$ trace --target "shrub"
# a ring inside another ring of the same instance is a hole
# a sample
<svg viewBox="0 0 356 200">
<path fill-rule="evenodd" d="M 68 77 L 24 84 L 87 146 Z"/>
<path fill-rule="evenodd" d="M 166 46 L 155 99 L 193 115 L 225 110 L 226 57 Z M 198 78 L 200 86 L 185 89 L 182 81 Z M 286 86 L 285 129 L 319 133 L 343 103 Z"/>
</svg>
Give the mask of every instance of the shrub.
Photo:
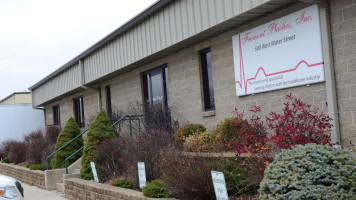
<svg viewBox="0 0 356 200">
<path fill-rule="evenodd" d="M 28 168 L 31 170 L 44 170 L 45 168 L 43 163 L 39 164 L 32 164 L 28 165 Z"/>
<path fill-rule="evenodd" d="M 16 141 L 12 141 L 10 151 L 8 155 L 9 160 L 15 164 L 18 164 L 24 162 L 26 159 L 26 144 L 24 142 Z"/>
<path fill-rule="evenodd" d="M 146 171 L 146 179 L 148 182 L 157 179 L 162 178 L 162 170 L 158 164 L 161 162 L 161 156 L 165 154 L 164 148 L 170 144 L 174 143 L 174 139 L 173 135 L 163 130 L 152 130 L 148 133 L 146 132 L 135 134 L 131 137 L 120 137 L 120 145 L 119 149 L 120 155 L 120 162 L 119 162 L 122 166 L 122 172 L 121 176 L 134 184 L 134 188 L 139 188 L 138 181 L 137 166 L 137 162 L 144 162 Z"/>
<path fill-rule="evenodd" d="M 227 118 L 219 124 L 217 126 L 214 132 L 216 136 L 216 141 L 214 145 L 219 150 L 229 150 L 227 151 L 233 150 L 232 145 L 231 145 L 237 137 L 236 133 L 238 129 L 240 129 L 242 125 L 243 119 L 239 118 L 235 117 L 237 118 L 231 117 L 233 118 Z"/>
<path fill-rule="evenodd" d="M 184 142 L 186 137 L 202 132 L 205 132 L 206 130 L 206 129 L 203 125 L 199 124 L 187 124 L 182 127 L 183 128 L 178 129 L 176 137 L 176 140 L 179 142 Z"/>
<path fill-rule="evenodd" d="M 165 188 L 164 187 L 161 181 L 157 179 L 147 183 L 147 185 L 143 187 L 142 192 L 146 197 L 161 198 L 165 198 L 169 197 L 169 194 L 167 189 Z"/>
<path fill-rule="evenodd" d="M 111 126 L 110 120 L 108 118 L 105 112 L 101 111 L 93 121 L 90 125 L 87 133 L 87 137 L 85 141 L 85 145 L 82 158 L 82 167 L 80 171 L 80 178 L 88 180 L 92 180 L 93 178 L 92 172 L 90 164 L 91 161 L 95 162 L 95 163 L 97 167 L 96 156 L 96 149 L 98 144 L 105 139 L 112 138 L 116 137 L 116 136 Z M 100 171 L 100 169 L 97 170 Z"/>
<path fill-rule="evenodd" d="M 41 128 L 36 131 L 30 132 L 30 133 L 24 136 L 24 141 L 26 145 L 26 161 L 27 161 L 31 163 L 35 163 L 37 164 L 42 162 L 44 147 L 45 149 L 47 145 L 45 142 Z"/>
<path fill-rule="evenodd" d="M 310 105 L 304 102 L 299 99 L 295 98 L 290 94 L 285 97 L 289 101 L 284 104 L 283 113 L 279 114 L 272 112 L 269 117 L 265 117 L 269 127 L 274 133 L 269 140 L 275 143 L 279 148 L 284 149 L 290 149 L 294 145 L 311 143 L 322 144 L 330 144 L 330 132 L 333 125 L 329 122 L 333 119 L 323 113 L 319 113 L 317 108 L 312 109 Z"/>
<path fill-rule="evenodd" d="M 65 166 L 65 159 L 75 152 L 76 151 L 83 146 L 83 141 L 82 137 L 78 138 L 63 149 L 56 153 L 53 157 L 50 164 L 51 164 L 52 169 L 64 168 Z M 80 134 L 80 129 L 75 121 L 72 117 L 70 117 L 67 122 L 64 128 L 60 133 L 59 135 L 53 152 L 57 150 L 67 143 L 79 134 Z M 69 161 L 69 165 L 81 157 L 81 153 L 76 154 L 78 155 L 72 157 Z"/>
<path fill-rule="evenodd" d="M 185 151 L 198 152 L 211 151 L 213 148 L 213 143 L 215 139 L 214 135 L 210 134 L 209 132 L 205 131 L 206 132 L 202 132 L 192 135 L 191 135 L 185 138 L 185 142 L 183 144 L 183 148 Z"/>
<path fill-rule="evenodd" d="M 165 154 L 161 157 L 161 161 L 157 163 L 162 171 L 163 177 L 163 184 L 174 197 L 181 199 L 202 199 L 206 200 L 215 199 L 215 195 L 212 181 L 211 176 L 211 171 L 219 171 L 217 160 L 217 158 L 212 156 L 209 152 L 207 153 L 195 153 L 195 155 L 185 152 L 180 151 L 178 147 L 172 146 L 164 149 Z"/>
<path fill-rule="evenodd" d="M 260 108 L 255 106 L 252 110 L 248 110 L 253 113 L 252 119 L 239 121 L 240 122 L 233 125 L 238 126 L 236 133 L 236 137 L 239 139 L 232 142 L 231 146 L 235 149 L 236 157 L 239 157 L 243 153 L 250 155 L 255 155 L 253 154 L 264 152 L 268 152 L 269 148 L 267 144 L 267 132 L 265 127 L 261 118 L 256 115 L 261 111 Z M 243 119 L 244 112 L 239 112 L 236 108 L 234 112 L 237 120 Z"/>
<path fill-rule="evenodd" d="M 236 196 L 239 194 L 255 194 L 257 193 L 257 189 L 256 185 L 251 185 L 250 182 L 251 174 L 241 166 L 241 164 L 236 161 L 232 160 L 224 159 L 220 161 L 219 160 L 218 164 L 220 171 L 224 173 L 225 180 L 227 189 L 229 196 Z"/>
<path fill-rule="evenodd" d="M 129 188 L 129 189 L 133 188 L 133 184 L 130 182 L 124 179 L 121 179 L 114 181 L 113 186 L 125 188 Z"/>
<path fill-rule="evenodd" d="M 7 157 L 9 155 L 13 141 L 14 142 L 16 141 L 12 139 L 8 139 L 4 141 L 1 144 L 1 151 L 3 155 L 3 156 Z"/>
<path fill-rule="evenodd" d="M 100 143 L 97 147 L 97 157 L 96 155 L 98 168 L 98 173 L 100 177 L 100 181 L 105 182 L 112 178 L 113 177 L 122 173 L 123 168 L 123 164 L 121 164 L 121 158 L 120 160 L 121 153 L 121 149 L 124 145 L 122 139 L 118 138 L 115 138 L 111 139 L 106 139 L 101 142 Z"/>
<path fill-rule="evenodd" d="M 6 158 L 3 158 L 1 162 L 4 163 L 10 163 L 10 161 L 8 157 L 4 157 Z"/>
<path fill-rule="evenodd" d="M 267 168 L 262 182 L 260 186 L 260 199 L 355 199 L 356 195 L 356 158 L 347 150 L 334 148 L 327 145 L 306 144 L 305 146 L 298 145 L 289 150 L 283 150 Z"/>
</svg>

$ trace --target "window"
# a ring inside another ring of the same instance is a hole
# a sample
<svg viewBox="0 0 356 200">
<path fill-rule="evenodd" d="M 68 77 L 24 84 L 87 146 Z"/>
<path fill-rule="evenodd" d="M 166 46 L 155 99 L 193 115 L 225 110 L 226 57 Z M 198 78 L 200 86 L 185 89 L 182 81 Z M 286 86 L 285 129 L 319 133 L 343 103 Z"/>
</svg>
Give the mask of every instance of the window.
<svg viewBox="0 0 356 200">
<path fill-rule="evenodd" d="M 53 111 L 53 117 L 54 121 L 52 122 L 56 125 L 59 125 L 60 123 L 60 109 L 59 105 L 56 105 L 52 107 Z"/>
<path fill-rule="evenodd" d="M 211 55 L 210 48 L 208 48 L 201 51 L 200 50 L 201 65 L 202 71 L 203 91 L 204 103 L 204 107 L 205 111 L 210 111 L 215 110 L 214 94 L 213 81 L 212 72 Z"/>
<path fill-rule="evenodd" d="M 85 127 L 84 116 L 84 112 L 83 97 L 81 96 L 74 99 L 74 107 L 75 119 L 77 123 L 80 128 L 84 128 Z"/>
<path fill-rule="evenodd" d="M 167 81 L 168 73 L 167 67 L 168 66 L 164 65 L 157 68 L 144 73 L 143 74 L 143 81 L 144 99 L 146 104 L 151 105 L 161 103 L 165 106 L 169 107 L 167 106 L 169 105 L 168 84 L 168 79 Z"/>
<path fill-rule="evenodd" d="M 111 96 L 110 85 L 109 85 L 105 87 L 106 95 L 106 108 L 108 116 L 111 117 L 112 115 L 112 111 Z"/>
</svg>

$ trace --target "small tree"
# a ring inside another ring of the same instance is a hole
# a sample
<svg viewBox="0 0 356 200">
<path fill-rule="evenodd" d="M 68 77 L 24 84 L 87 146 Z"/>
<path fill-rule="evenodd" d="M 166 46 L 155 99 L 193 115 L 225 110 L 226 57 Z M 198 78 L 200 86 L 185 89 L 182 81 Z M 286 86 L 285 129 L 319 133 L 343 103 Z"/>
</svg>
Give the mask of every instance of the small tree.
<svg viewBox="0 0 356 200">
<path fill-rule="evenodd" d="M 101 111 L 93 121 L 90 125 L 89 129 L 87 133 L 87 137 L 85 141 L 85 145 L 83 153 L 82 162 L 82 167 L 80 173 L 80 177 L 83 179 L 89 180 L 93 179 L 90 163 L 92 161 L 96 163 L 96 149 L 98 144 L 105 139 L 112 138 L 116 137 L 116 136 L 111 126 L 110 121 L 105 112 Z"/>
<path fill-rule="evenodd" d="M 81 147 L 83 146 L 83 141 L 82 137 L 78 138 L 63 149 L 56 153 L 51 161 L 51 165 L 52 169 L 64 168 L 65 166 L 65 159 L 76 151 Z M 55 148 L 53 152 L 59 149 L 60 148 L 79 134 L 80 134 L 80 129 L 75 121 L 72 117 L 70 117 L 67 122 L 64 128 L 60 133 L 57 139 L 57 144 L 56 142 Z M 70 159 L 69 160 L 69 164 L 73 163 L 76 160 L 81 157 L 81 153 L 78 153 L 78 154 Z"/>
</svg>

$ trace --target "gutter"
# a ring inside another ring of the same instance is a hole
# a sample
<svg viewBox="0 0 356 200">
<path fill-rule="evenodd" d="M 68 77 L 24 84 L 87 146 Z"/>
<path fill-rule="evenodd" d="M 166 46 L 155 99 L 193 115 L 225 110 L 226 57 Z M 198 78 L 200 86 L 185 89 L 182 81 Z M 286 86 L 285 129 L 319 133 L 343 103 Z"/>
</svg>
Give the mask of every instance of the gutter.
<svg viewBox="0 0 356 200">
<path fill-rule="evenodd" d="M 340 136 L 339 117 L 339 113 L 337 105 L 336 86 L 335 80 L 332 47 L 331 35 L 330 18 L 330 6 L 328 0 L 298 0 L 300 1 L 313 4 L 318 4 L 319 8 L 321 28 L 322 48 L 323 48 L 324 64 L 325 70 L 326 88 L 327 100 L 328 112 L 329 116 L 334 120 L 330 122 L 333 126 L 331 133 L 331 143 L 341 143 Z"/>
</svg>

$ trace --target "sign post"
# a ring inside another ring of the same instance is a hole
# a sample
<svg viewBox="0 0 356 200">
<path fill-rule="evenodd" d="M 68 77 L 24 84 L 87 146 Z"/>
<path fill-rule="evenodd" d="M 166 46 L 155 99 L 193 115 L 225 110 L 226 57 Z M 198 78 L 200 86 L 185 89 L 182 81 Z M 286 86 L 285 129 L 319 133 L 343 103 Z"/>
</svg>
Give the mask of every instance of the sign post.
<svg viewBox="0 0 356 200">
<path fill-rule="evenodd" d="M 214 187 L 214 190 L 216 195 L 216 199 L 219 200 L 229 200 L 228 195 L 226 187 L 225 179 L 224 178 L 224 174 L 222 172 L 212 171 L 211 170 L 212 179 Z"/>
<path fill-rule="evenodd" d="M 94 180 L 95 182 L 99 182 L 99 181 L 96 169 L 95 164 L 94 162 L 90 162 L 92 170 L 93 176 L 94 176 Z"/>
<path fill-rule="evenodd" d="M 146 187 L 146 179 L 145 166 L 144 162 L 138 162 L 138 168 L 139 182 L 139 186 L 141 190 L 145 185 Z"/>
</svg>

